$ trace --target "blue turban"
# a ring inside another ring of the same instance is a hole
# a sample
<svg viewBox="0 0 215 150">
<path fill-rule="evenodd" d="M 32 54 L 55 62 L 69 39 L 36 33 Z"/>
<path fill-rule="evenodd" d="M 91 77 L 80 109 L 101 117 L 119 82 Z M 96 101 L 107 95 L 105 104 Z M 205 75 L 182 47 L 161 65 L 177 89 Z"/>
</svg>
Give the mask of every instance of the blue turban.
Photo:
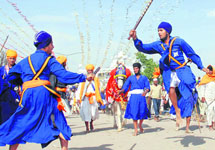
<svg viewBox="0 0 215 150">
<path fill-rule="evenodd" d="M 70 90 L 75 89 L 77 88 L 74 86 L 73 85 L 70 89 Z"/>
<path fill-rule="evenodd" d="M 34 44 L 37 49 L 39 49 L 47 47 L 52 41 L 52 36 L 48 33 L 44 31 L 42 31 L 38 32 L 35 36 L 35 39 Z"/>
<path fill-rule="evenodd" d="M 158 27 L 158 29 L 161 28 L 165 29 L 169 34 L 171 33 L 172 29 L 172 27 L 170 23 L 166 22 L 161 22 Z"/>
</svg>

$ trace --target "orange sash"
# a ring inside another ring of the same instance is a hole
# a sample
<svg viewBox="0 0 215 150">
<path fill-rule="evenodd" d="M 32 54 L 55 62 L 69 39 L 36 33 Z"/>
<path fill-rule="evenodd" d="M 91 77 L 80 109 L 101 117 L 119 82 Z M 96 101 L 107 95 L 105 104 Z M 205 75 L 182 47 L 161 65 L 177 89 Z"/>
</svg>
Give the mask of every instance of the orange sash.
<svg viewBox="0 0 215 150">
<path fill-rule="evenodd" d="M 23 83 L 23 90 L 27 89 L 28 88 L 32 88 L 44 85 L 50 85 L 50 81 L 46 80 L 30 80 L 32 81 L 27 81 Z"/>
<path fill-rule="evenodd" d="M 174 42 L 176 39 L 176 37 L 174 37 L 171 42 L 170 44 L 169 51 L 169 56 L 168 54 L 169 58 L 169 63 L 171 60 L 171 59 L 176 62 L 176 63 L 180 66 L 174 69 L 178 69 L 185 66 L 187 63 L 185 62 L 182 64 L 171 55 L 172 51 L 172 47 Z M 166 50 L 164 46 L 163 45 L 162 43 L 161 45 L 164 51 L 165 50 Z"/>
<path fill-rule="evenodd" d="M 101 97 L 99 88 L 100 84 L 98 78 L 96 77 L 94 78 L 95 88 L 95 94 L 97 102 L 102 104 L 103 105 L 104 105 L 102 100 Z M 81 102 L 84 91 L 85 86 L 85 82 L 82 82 L 81 85 L 80 93 L 79 96 L 80 94 L 79 100 L 80 98 L 80 102 Z"/>
<path fill-rule="evenodd" d="M 97 95 L 94 93 L 86 93 L 85 96 L 88 97 L 89 103 L 92 104 L 93 104 L 93 96 Z"/>
<path fill-rule="evenodd" d="M 49 81 L 45 80 L 40 80 L 39 75 L 40 77 L 40 75 L 43 71 L 47 65 L 51 57 L 52 56 L 47 57 L 47 58 L 40 69 L 36 74 L 36 72 L 32 64 L 30 56 L 29 55 L 28 60 L 29 64 L 32 71 L 34 75 L 35 75 L 31 81 L 24 82 L 23 85 L 23 89 L 25 90 L 23 90 L 19 104 L 20 107 L 21 105 L 23 96 L 25 92 L 28 88 L 38 87 L 39 86 L 43 86 L 49 91 L 55 95 L 57 96 L 57 100 L 58 104 L 57 109 L 58 107 L 59 111 L 64 110 L 65 112 L 64 106 L 61 100 L 61 96 L 55 91 L 45 85 L 49 85 L 50 83 Z"/>
<path fill-rule="evenodd" d="M 66 92 L 66 88 L 64 88 L 56 87 L 56 89 L 55 87 L 56 91 L 62 92 Z"/>
</svg>

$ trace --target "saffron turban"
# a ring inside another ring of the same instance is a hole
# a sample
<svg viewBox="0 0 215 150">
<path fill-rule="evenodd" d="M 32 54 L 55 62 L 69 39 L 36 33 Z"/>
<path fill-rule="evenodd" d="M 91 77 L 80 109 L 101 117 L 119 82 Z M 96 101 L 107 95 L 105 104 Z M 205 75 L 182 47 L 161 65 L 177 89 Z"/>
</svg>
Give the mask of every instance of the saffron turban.
<svg viewBox="0 0 215 150">
<path fill-rule="evenodd" d="M 203 85 L 208 83 L 211 82 L 215 82 L 215 68 L 213 66 L 209 65 L 207 68 L 211 71 L 212 71 L 212 74 L 208 74 L 204 75 L 199 84 L 199 85 Z"/>
<path fill-rule="evenodd" d="M 86 66 L 86 70 L 94 70 L 95 67 L 93 66 L 95 65 L 89 64 L 87 65 Z"/>
<path fill-rule="evenodd" d="M 169 34 L 171 33 L 172 29 L 172 27 L 170 23 L 166 22 L 161 22 L 158 27 L 158 29 L 161 28 L 165 29 Z"/>
<path fill-rule="evenodd" d="M 55 59 L 61 64 L 62 64 L 66 62 L 67 62 L 67 58 L 65 56 L 61 55 L 62 56 L 59 56 Z"/>
<path fill-rule="evenodd" d="M 41 49 L 47 47 L 52 41 L 52 36 L 48 33 L 44 31 L 41 31 L 35 35 L 35 39 L 34 44 L 37 49 Z"/>
<path fill-rule="evenodd" d="M 14 50 L 8 49 L 6 53 L 7 58 L 10 57 L 17 58 L 17 52 Z"/>
</svg>

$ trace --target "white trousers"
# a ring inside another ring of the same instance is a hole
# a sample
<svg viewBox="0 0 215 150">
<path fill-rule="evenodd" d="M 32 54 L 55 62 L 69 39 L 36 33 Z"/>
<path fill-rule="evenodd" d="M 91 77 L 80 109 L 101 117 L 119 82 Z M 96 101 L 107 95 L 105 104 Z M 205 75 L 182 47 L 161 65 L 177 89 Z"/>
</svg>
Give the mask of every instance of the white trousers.
<svg viewBox="0 0 215 150">
<path fill-rule="evenodd" d="M 210 127 L 212 124 L 212 122 L 215 122 L 215 101 L 213 101 L 209 104 L 208 105 L 206 112 L 208 124 Z"/>
<path fill-rule="evenodd" d="M 171 87 L 178 87 L 178 86 L 180 82 L 180 81 L 176 73 L 176 71 L 172 71 L 171 74 L 170 88 Z"/>
</svg>

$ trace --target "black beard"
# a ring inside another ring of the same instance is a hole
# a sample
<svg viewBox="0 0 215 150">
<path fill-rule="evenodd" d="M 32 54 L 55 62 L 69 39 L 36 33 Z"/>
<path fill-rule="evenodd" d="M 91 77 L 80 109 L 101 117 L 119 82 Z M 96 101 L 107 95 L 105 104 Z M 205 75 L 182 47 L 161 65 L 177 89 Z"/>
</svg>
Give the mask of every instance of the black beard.
<svg viewBox="0 0 215 150">
<path fill-rule="evenodd" d="M 168 37 L 166 33 L 166 35 L 163 39 L 159 39 L 163 42 L 165 42 Z"/>
<path fill-rule="evenodd" d="M 134 74 L 137 75 L 135 76 L 140 75 L 140 72 Z"/>
</svg>

